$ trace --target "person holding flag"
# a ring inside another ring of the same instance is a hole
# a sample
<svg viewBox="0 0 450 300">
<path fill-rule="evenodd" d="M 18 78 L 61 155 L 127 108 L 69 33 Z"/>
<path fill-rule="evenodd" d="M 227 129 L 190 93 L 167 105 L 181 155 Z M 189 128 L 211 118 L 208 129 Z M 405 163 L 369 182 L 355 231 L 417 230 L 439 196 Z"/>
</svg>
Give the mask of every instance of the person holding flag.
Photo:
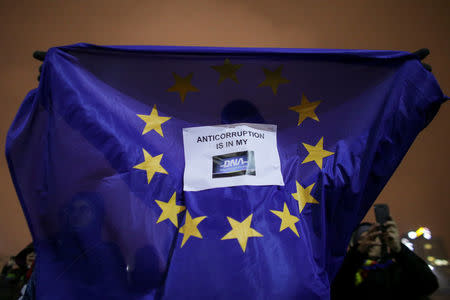
<svg viewBox="0 0 450 300">
<path fill-rule="evenodd" d="M 32 234 L 37 253 L 35 296 L 47 299 L 189 299 L 197 298 L 238 299 L 329 299 L 330 285 L 342 262 L 353 230 L 360 222 L 398 165 L 417 135 L 432 119 L 446 99 L 434 77 L 420 62 L 420 55 L 401 51 L 135 46 L 103 46 L 78 44 L 50 49 L 45 57 L 39 87 L 28 94 L 8 132 L 6 154 L 12 178 Z M 74 201 L 78 195 L 92 195 L 101 200 L 101 207 L 86 201 Z M 82 229 L 95 224 L 95 233 Z"/>
</svg>

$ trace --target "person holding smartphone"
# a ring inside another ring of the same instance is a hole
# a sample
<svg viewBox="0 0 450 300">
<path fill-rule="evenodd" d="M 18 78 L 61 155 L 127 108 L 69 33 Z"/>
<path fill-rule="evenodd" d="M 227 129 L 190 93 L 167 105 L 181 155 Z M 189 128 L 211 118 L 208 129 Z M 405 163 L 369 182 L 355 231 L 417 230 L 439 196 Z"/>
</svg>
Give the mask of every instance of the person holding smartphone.
<svg viewBox="0 0 450 300">
<path fill-rule="evenodd" d="M 331 289 L 331 299 L 425 299 L 438 288 L 438 282 L 436 277 L 424 261 L 400 242 L 400 237 L 396 223 L 390 217 L 386 217 L 382 224 L 361 223 L 353 233 L 348 252 L 340 269 L 333 282 Z"/>
</svg>

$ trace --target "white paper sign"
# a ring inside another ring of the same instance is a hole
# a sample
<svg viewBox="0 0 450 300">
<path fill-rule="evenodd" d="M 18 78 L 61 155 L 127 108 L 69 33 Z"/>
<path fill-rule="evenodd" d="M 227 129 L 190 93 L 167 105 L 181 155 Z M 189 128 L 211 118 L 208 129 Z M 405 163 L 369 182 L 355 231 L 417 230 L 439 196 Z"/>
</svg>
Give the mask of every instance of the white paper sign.
<svg viewBox="0 0 450 300">
<path fill-rule="evenodd" d="M 277 148 L 276 131 L 276 125 L 240 123 L 236 124 L 183 128 L 184 152 L 185 156 L 184 191 L 199 191 L 214 188 L 247 185 L 284 185 L 281 173 L 279 156 Z"/>
</svg>

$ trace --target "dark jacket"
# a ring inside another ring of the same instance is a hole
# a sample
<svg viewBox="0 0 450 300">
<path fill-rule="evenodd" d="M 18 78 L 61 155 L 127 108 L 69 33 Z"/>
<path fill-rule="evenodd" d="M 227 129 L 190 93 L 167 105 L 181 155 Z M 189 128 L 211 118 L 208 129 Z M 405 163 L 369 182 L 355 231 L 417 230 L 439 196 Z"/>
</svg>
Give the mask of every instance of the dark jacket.
<svg viewBox="0 0 450 300">
<path fill-rule="evenodd" d="M 396 253 L 389 259 L 381 263 L 369 265 L 365 263 L 367 258 L 356 250 L 356 246 L 350 249 L 345 258 L 342 266 L 335 278 L 331 287 L 331 299 L 424 299 L 438 288 L 438 282 L 436 277 L 425 262 L 413 252 L 402 244 L 400 253 Z"/>
</svg>

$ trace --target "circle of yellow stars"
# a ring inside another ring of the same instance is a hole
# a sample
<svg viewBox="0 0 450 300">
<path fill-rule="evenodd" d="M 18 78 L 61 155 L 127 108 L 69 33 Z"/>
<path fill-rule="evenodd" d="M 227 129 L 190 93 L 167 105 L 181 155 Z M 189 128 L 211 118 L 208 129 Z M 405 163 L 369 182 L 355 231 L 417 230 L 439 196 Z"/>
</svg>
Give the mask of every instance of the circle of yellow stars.
<svg viewBox="0 0 450 300">
<path fill-rule="evenodd" d="M 176 192 L 174 192 L 168 201 L 154 200 L 157 206 L 162 210 L 156 224 L 168 221 L 178 228 L 179 214 L 185 211 L 184 218 L 184 224 L 180 227 L 178 232 L 183 235 L 180 248 L 184 247 L 191 237 L 204 239 L 198 227 L 208 216 L 198 216 L 193 218 L 185 206 L 176 204 Z M 264 237 L 261 233 L 251 226 L 253 215 L 252 213 L 241 222 L 230 217 L 226 217 L 232 229 L 221 238 L 221 240 L 229 240 L 236 239 L 243 252 L 245 253 L 249 238 Z M 156 173 L 168 175 L 168 173 L 161 164 L 163 153 L 153 156 L 142 148 L 144 160 L 132 168 L 145 171 L 147 176 L 147 182 L 149 185 Z M 160 137 L 164 139 L 163 126 L 172 117 L 160 116 L 155 103 L 149 115 L 136 114 L 145 124 L 142 135 L 155 131 Z M 287 108 L 299 114 L 297 126 L 301 126 L 308 118 L 319 123 L 320 121 L 315 111 L 320 104 L 322 100 L 309 101 L 306 95 L 302 94 L 300 104 Z M 186 99 L 187 93 L 200 91 L 191 82 L 195 74 L 190 73 L 184 77 L 173 71 L 174 84 L 166 92 L 177 92 L 183 104 Z M 265 79 L 257 87 L 270 87 L 276 97 L 280 85 L 291 83 L 282 74 L 283 66 L 281 65 L 274 69 L 263 68 Z M 323 149 L 324 137 L 321 137 L 315 146 L 302 143 L 308 154 L 300 164 L 314 162 L 322 170 L 324 158 L 331 156 L 333 152 Z M 300 237 L 296 225 L 299 221 L 299 217 L 291 213 L 286 202 L 284 202 L 282 210 L 269 210 L 281 220 L 279 232 L 289 229 L 295 236 Z M 316 204 L 320 203 L 311 195 L 315 184 L 304 187 L 296 180 L 296 191 L 290 195 L 298 202 L 298 215 L 300 215 L 307 204 Z M 221 65 L 214 65 L 210 67 L 219 74 L 218 85 L 228 79 L 238 84 L 237 72 L 243 64 L 234 64 L 228 59 Z"/>
</svg>

